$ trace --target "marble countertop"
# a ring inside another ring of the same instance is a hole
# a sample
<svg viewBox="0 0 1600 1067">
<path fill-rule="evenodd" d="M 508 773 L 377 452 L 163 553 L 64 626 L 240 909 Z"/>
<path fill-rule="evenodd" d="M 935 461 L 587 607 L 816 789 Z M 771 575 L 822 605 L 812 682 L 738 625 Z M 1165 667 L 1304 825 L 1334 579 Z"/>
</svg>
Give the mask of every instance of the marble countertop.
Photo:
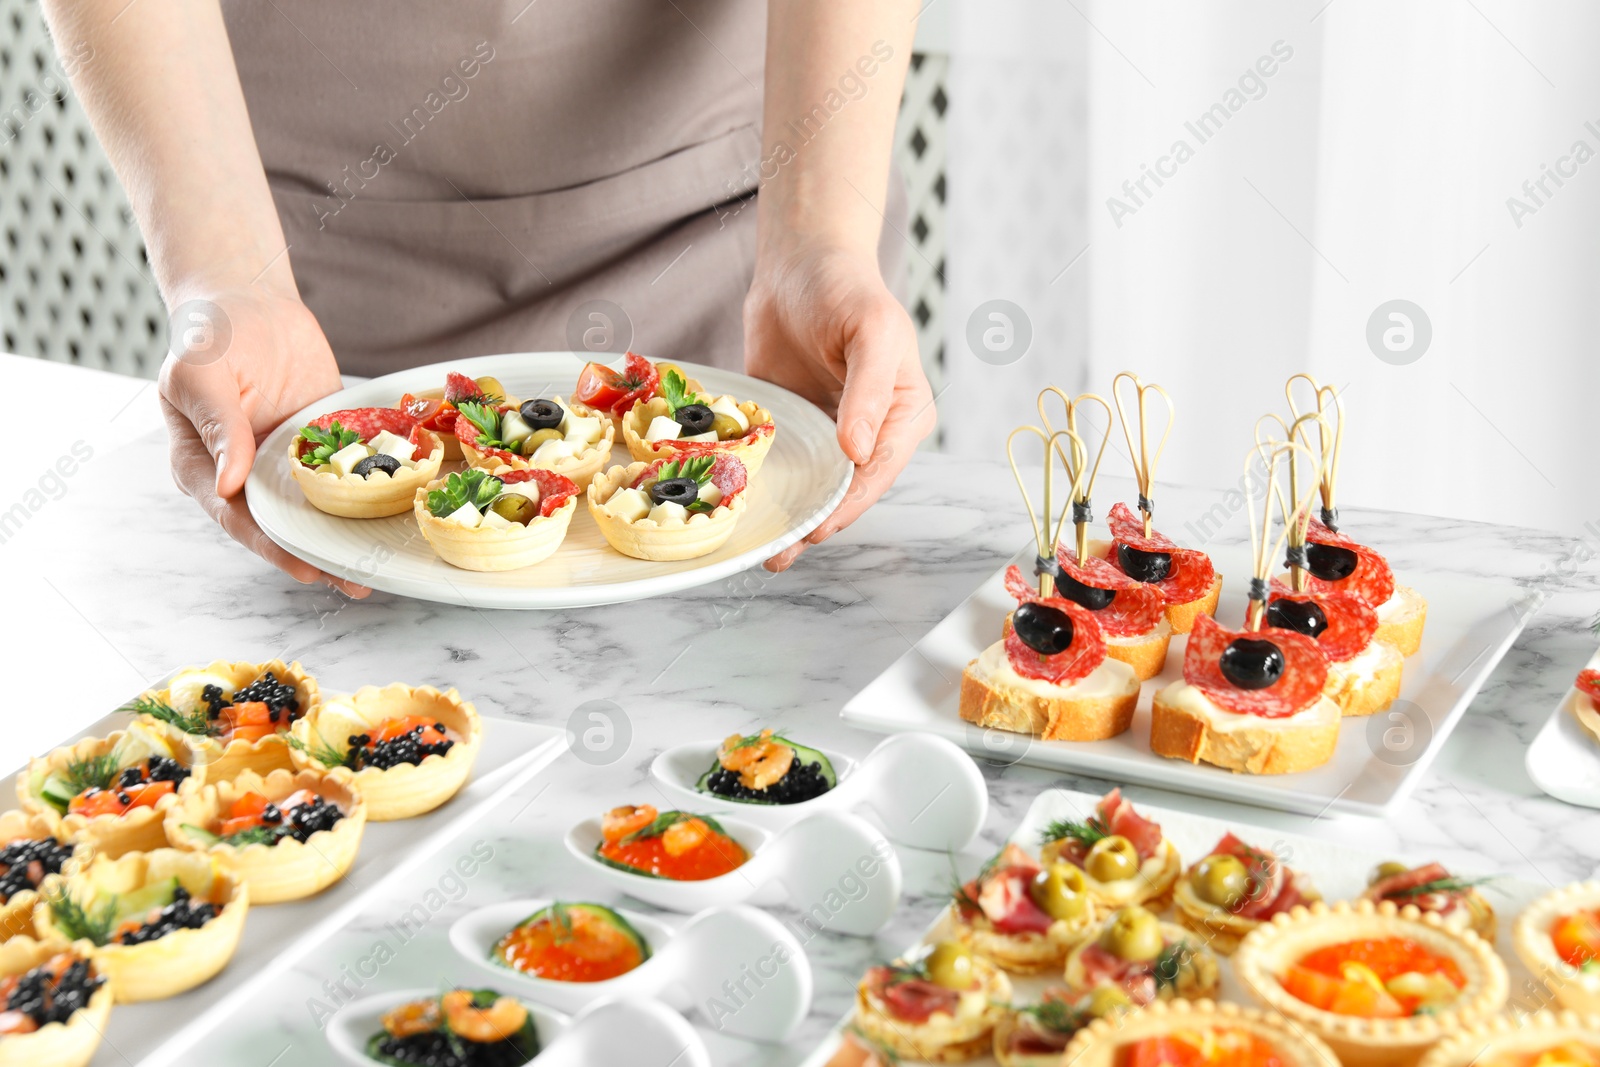
<svg viewBox="0 0 1600 1067">
<path fill-rule="evenodd" d="M 800 738 L 860 756 L 880 739 L 842 724 L 838 708 L 919 638 L 1031 536 L 1005 466 L 919 454 L 888 498 L 852 528 L 778 576 L 759 571 L 655 601 L 570 611 L 490 613 L 376 595 L 361 602 L 295 583 L 237 547 L 172 486 L 152 384 L 0 356 L 0 375 L 12 391 L 61 401 L 20 407 L 20 456 L 0 479 L 0 560 L 10 601 L 6 662 L 12 683 L 1 764 L 6 772 L 71 735 L 175 667 L 217 658 L 298 658 L 332 691 L 395 680 L 460 688 L 483 712 L 564 726 L 585 701 L 607 700 L 629 728 L 605 763 L 564 756 L 470 835 L 488 842 L 495 855 L 362 990 L 437 984 L 455 968 L 444 933 L 464 910 L 513 895 L 614 896 L 566 857 L 559 840 L 570 823 L 622 802 L 653 802 L 647 766 L 659 750 L 682 741 L 777 725 Z M 1523 771 L 1523 752 L 1597 643 L 1587 624 L 1600 604 L 1600 522 L 1590 543 L 1552 533 L 1344 507 L 1345 515 L 1406 574 L 1441 573 L 1498 577 L 1552 593 L 1475 701 L 1425 780 L 1393 820 L 1307 819 L 1135 787 L 1134 799 L 1352 843 L 1471 871 L 1506 872 L 1554 885 L 1589 876 L 1600 862 L 1600 812 L 1566 806 L 1541 794 Z M 720 1062 L 797 1063 L 848 1008 L 859 972 L 912 942 L 945 901 L 952 857 L 903 849 L 908 894 L 894 921 L 871 940 L 820 933 L 806 946 L 818 979 L 815 1007 L 798 1038 L 780 1047 L 737 1046 L 712 1038 Z M 431 887 L 419 883 L 375 898 L 370 918 L 319 950 L 273 993 L 270 1008 L 228 1027 L 211 1063 L 334 1063 L 318 1032 L 310 999 L 371 951 L 372 943 Z M 1056 784 L 1098 792 L 1109 784 L 1016 766 L 984 768 L 993 807 L 981 841 L 953 861 L 967 874 L 1014 828 L 1038 791 Z M 1219 491 L 1162 489 L 1166 514 L 1199 514 L 1223 498 Z M 1126 480 L 1106 479 L 1098 493 L 1103 506 L 1132 492 Z M 1246 537 L 1241 513 L 1211 543 L 1238 543 Z M 62 409 L 74 413 L 70 427 L 52 421 Z"/>
</svg>

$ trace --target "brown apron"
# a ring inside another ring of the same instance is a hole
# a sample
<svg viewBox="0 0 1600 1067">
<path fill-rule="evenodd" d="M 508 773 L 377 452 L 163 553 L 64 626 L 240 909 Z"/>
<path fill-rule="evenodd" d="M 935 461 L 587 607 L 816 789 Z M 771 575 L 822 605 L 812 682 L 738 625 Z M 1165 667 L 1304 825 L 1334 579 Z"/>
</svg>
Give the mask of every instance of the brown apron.
<svg viewBox="0 0 1600 1067">
<path fill-rule="evenodd" d="M 636 352 L 734 368 L 743 367 L 741 304 L 753 271 L 766 5 L 755 0 L 392 0 L 379 6 L 326 0 L 224 0 L 223 7 L 252 122 L 286 235 L 296 281 L 347 373 L 370 375 L 480 353 L 577 348 L 596 300 L 620 307 L 627 321 L 614 324 Z M 886 277 L 898 282 L 904 254 L 900 238 L 885 228 Z M 893 210 L 903 212 L 903 193 L 895 180 Z"/>
</svg>

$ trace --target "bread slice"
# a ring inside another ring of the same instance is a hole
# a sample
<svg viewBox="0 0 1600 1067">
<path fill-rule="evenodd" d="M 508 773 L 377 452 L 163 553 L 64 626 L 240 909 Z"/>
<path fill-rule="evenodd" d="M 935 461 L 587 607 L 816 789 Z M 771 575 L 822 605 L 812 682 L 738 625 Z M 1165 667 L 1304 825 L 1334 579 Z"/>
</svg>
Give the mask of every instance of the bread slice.
<svg viewBox="0 0 1600 1067">
<path fill-rule="evenodd" d="M 1398 698 L 1405 660 L 1399 651 L 1385 641 L 1373 640 L 1366 649 L 1350 660 L 1330 664 L 1324 696 L 1338 704 L 1344 717 L 1368 716 L 1387 709 Z"/>
<path fill-rule="evenodd" d="M 1166 609 L 1166 616 L 1174 634 L 1188 634 L 1193 628 L 1196 618 L 1200 615 L 1214 615 L 1219 601 L 1223 578 L 1219 572 L 1215 577 L 1207 592 L 1195 600 L 1180 604 L 1169 604 Z"/>
<path fill-rule="evenodd" d="M 1375 638 L 1386 642 L 1396 648 L 1402 655 L 1408 657 L 1416 653 L 1420 647 L 1427 611 L 1427 601 L 1420 593 L 1409 587 L 1396 584 L 1391 600 L 1378 609 L 1380 622 Z"/>
<path fill-rule="evenodd" d="M 1204 762 L 1245 774 L 1290 774 L 1324 765 L 1334 755 L 1342 716 L 1338 705 L 1322 696 L 1311 708 L 1285 719 L 1237 716 L 1240 722 L 1216 718 L 1235 714 L 1218 708 L 1187 683 L 1176 682 L 1156 693 L 1152 707 L 1151 751 L 1169 758 Z M 1219 728 L 1214 721 L 1230 721 L 1229 729 Z"/>
<path fill-rule="evenodd" d="M 1031 685 L 1032 680 L 1015 676 L 1005 658 L 1003 643 L 997 642 L 964 669 L 959 702 L 960 718 L 981 727 L 1035 735 L 1046 740 L 1095 741 L 1117 736 L 1130 727 L 1140 694 L 1139 679 L 1131 666 L 1110 657 L 1087 678 L 1071 686 Z M 1053 690 L 1060 695 L 1044 695 L 1045 690 Z"/>
</svg>

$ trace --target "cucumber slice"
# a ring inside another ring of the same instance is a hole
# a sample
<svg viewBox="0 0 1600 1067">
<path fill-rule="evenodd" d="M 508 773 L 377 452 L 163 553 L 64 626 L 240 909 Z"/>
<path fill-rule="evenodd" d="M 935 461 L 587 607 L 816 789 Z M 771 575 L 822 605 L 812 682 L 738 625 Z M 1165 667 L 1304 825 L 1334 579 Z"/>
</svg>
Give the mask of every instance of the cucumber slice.
<svg viewBox="0 0 1600 1067">
<path fill-rule="evenodd" d="M 222 841 L 222 837 L 218 834 L 193 824 L 183 823 L 180 827 L 201 843 L 208 848 Z"/>
<path fill-rule="evenodd" d="M 175 877 L 152 883 L 129 892 L 115 896 L 116 919 L 118 923 L 134 918 L 140 918 L 153 909 L 162 908 L 171 903 L 180 884 L 179 879 Z"/>
<path fill-rule="evenodd" d="M 580 911 L 613 927 L 627 936 L 639 950 L 641 964 L 652 956 L 649 944 L 640 932 L 621 915 L 608 906 L 591 903 L 564 903 L 563 907 L 569 911 Z M 537 911 L 512 928 L 519 929 L 552 916 L 553 904 Z M 508 966 L 498 952 L 491 950 L 490 957 L 492 961 L 503 966 Z"/>
<path fill-rule="evenodd" d="M 803 765 L 814 763 L 819 764 L 822 776 L 830 790 L 837 785 L 837 774 L 828 757 L 818 750 L 791 742 L 784 742 L 794 750 L 796 763 Z M 728 796 L 714 791 L 710 787 L 710 778 L 720 767 L 720 762 L 714 759 L 713 763 L 695 784 L 696 791 L 708 795 L 716 796 L 728 802 L 758 805 L 777 805 L 778 801 L 758 800 Z"/>
<path fill-rule="evenodd" d="M 72 800 L 77 794 L 65 777 L 56 771 L 45 778 L 36 791 L 39 798 L 62 813 L 66 812 Z"/>
</svg>

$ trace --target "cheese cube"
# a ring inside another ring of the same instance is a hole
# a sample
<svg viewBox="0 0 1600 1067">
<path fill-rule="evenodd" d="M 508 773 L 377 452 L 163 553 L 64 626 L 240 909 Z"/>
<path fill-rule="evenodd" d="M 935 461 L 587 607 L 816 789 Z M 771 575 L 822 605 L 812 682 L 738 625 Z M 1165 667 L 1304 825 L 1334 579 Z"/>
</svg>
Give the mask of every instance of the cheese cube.
<svg viewBox="0 0 1600 1067">
<path fill-rule="evenodd" d="M 530 458 L 534 463 L 546 463 L 572 457 L 575 453 L 573 446 L 564 440 L 546 440 L 540 444 Z"/>
<path fill-rule="evenodd" d="M 567 442 L 584 447 L 591 446 L 600 440 L 603 432 L 598 417 L 585 417 L 573 415 L 569 412 L 563 421 L 561 429 Z"/>
<path fill-rule="evenodd" d="M 491 508 L 482 514 L 482 528 L 491 529 L 501 529 L 508 528 L 518 525 Z"/>
<path fill-rule="evenodd" d="M 714 507 L 720 503 L 723 493 L 714 483 L 708 481 L 699 486 L 698 496 L 699 500 Z"/>
<path fill-rule="evenodd" d="M 606 502 L 605 510 L 620 520 L 627 522 L 634 522 L 647 516 L 651 509 L 650 498 L 646 492 L 639 489 L 628 488 L 619 490 Z"/>
<path fill-rule="evenodd" d="M 414 457 L 416 448 L 408 439 L 385 430 L 382 431 L 368 443 L 374 454 L 388 455 L 404 463 L 411 461 Z"/>
<path fill-rule="evenodd" d="M 511 445 L 515 445 L 529 436 L 534 432 L 532 428 L 521 416 L 516 410 L 509 410 L 501 417 L 500 432 L 501 439 Z"/>
<path fill-rule="evenodd" d="M 468 528 L 478 528 L 482 523 L 483 517 L 471 503 L 461 505 L 463 506 L 444 518 L 448 521 L 453 522 Z"/>
<path fill-rule="evenodd" d="M 351 474 L 357 463 L 373 454 L 366 444 L 355 442 L 334 453 L 329 458 L 329 463 L 334 469 L 336 473 L 342 476 Z"/>
<path fill-rule="evenodd" d="M 704 433 L 686 436 L 679 439 L 684 441 L 699 442 L 715 442 L 719 440 L 717 434 L 713 431 L 708 431 Z"/>
<path fill-rule="evenodd" d="M 708 406 L 713 413 L 727 416 L 738 422 L 742 431 L 748 431 L 750 426 L 749 420 L 731 396 L 724 395 L 718 398 Z"/>
<path fill-rule="evenodd" d="M 688 513 L 686 509 L 680 505 L 672 502 L 666 502 L 655 505 L 649 512 L 648 518 L 663 526 L 683 524 L 687 521 Z"/>
<path fill-rule="evenodd" d="M 659 415 L 653 418 L 647 429 L 645 440 L 650 443 L 665 440 L 679 440 L 682 430 L 682 426 L 670 417 Z"/>
</svg>

